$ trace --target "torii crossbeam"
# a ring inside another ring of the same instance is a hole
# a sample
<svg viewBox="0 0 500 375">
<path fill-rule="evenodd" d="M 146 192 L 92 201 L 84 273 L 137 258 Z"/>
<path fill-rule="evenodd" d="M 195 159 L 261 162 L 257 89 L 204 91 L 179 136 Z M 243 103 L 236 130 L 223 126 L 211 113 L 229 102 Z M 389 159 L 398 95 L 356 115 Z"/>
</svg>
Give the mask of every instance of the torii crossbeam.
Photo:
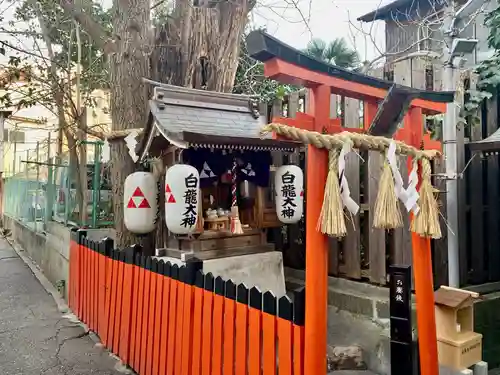
<svg viewBox="0 0 500 375">
<path fill-rule="evenodd" d="M 311 89 L 307 114 L 298 114 L 295 119 L 277 118 L 272 121 L 319 132 L 337 133 L 346 130 L 350 131 L 367 132 L 376 115 L 379 102 L 386 97 L 394 83 L 337 67 L 312 58 L 261 31 L 252 31 L 247 38 L 248 51 L 252 57 L 263 62 L 265 75 L 270 78 L 286 83 L 298 85 Z M 306 309 L 305 334 L 305 357 L 304 362 L 306 375 L 326 375 L 328 246 L 327 237 L 317 230 L 316 223 L 321 211 L 327 172 L 328 155 L 325 151 L 308 145 L 306 192 L 307 190 L 306 225 Z M 437 346 L 435 323 L 432 268 L 430 240 L 412 232 L 413 262 L 417 300 L 417 319 L 420 353 L 421 369 L 422 375 L 438 375 Z M 412 96 L 402 127 L 396 133 L 395 138 L 417 148 L 441 149 L 441 143 L 431 140 L 430 135 L 424 132 L 422 114 L 444 113 L 448 102 L 453 102 L 454 92 L 433 92 L 395 85 Z M 364 125 L 362 129 L 343 129 L 338 119 L 330 119 L 330 98 L 332 93 L 358 99 L 364 101 Z"/>
</svg>

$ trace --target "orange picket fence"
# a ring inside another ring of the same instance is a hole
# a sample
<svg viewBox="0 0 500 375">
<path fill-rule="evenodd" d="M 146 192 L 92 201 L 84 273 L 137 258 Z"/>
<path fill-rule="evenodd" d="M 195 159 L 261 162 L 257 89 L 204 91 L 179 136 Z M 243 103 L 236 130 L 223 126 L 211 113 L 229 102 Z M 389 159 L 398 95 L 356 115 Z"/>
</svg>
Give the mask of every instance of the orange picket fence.
<svg viewBox="0 0 500 375">
<path fill-rule="evenodd" d="M 180 267 L 154 258 L 141 255 L 141 247 L 135 246 L 120 250 L 113 249 L 113 241 L 109 239 L 97 242 L 86 239 L 86 231 L 80 230 L 72 233 L 70 249 L 70 270 L 68 300 L 70 308 L 90 329 L 99 335 L 103 344 L 138 374 L 146 375 L 304 375 L 304 291 L 296 293 L 292 302 L 287 296 L 278 299 L 270 292 L 263 293 L 256 287 L 249 289 L 243 284 L 236 285 L 232 282 L 202 271 L 201 263 L 195 262 Z"/>
</svg>

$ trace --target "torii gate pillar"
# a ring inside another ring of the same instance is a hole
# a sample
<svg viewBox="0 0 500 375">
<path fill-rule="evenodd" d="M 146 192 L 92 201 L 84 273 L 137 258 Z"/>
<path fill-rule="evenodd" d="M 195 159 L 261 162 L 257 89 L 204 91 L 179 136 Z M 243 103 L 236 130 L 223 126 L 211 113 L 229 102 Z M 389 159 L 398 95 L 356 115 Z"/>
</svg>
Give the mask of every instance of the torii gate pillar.
<svg viewBox="0 0 500 375">
<path fill-rule="evenodd" d="M 326 373 L 327 326 L 328 296 L 328 238 L 317 230 L 317 220 L 320 216 L 322 205 L 328 168 L 328 152 L 308 144 L 307 149 L 306 169 L 307 173 L 306 184 L 306 217 L 311 219 L 306 220 L 306 263 L 305 282 L 306 286 L 305 301 L 305 342 L 304 363 L 306 375 L 321 375 Z M 331 87 L 323 85 L 310 89 L 310 95 L 307 113 L 314 117 L 314 131 L 321 132 L 323 128 L 330 123 L 330 107 Z"/>
<path fill-rule="evenodd" d="M 306 211 L 306 249 L 306 270 L 305 274 L 306 296 L 305 325 L 305 375 L 326 375 L 328 289 L 328 238 L 317 230 L 317 219 L 320 217 L 328 168 L 328 151 L 308 145 L 306 165 L 307 174 L 306 185 L 307 202 Z M 417 317 L 417 324 L 419 335 L 420 367 L 423 375 L 438 375 L 437 340 L 436 336 L 431 253 L 430 240 L 412 232 L 413 267 L 418 310 Z M 307 112 L 312 118 L 312 122 L 301 124 L 296 122 L 292 125 L 323 133 L 322 132 L 335 129 L 336 120 L 330 119 L 330 108 L 331 86 L 320 85 L 311 89 Z M 399 130 L 395 138 L 418 148 L 422 145 L 432 148 L 440 148 L 440 144 L 431 140 L 429 136 L 423 134 L 422 108 L 412 107 L 404 118 L 404 127 Z M 368 129 L 378 109 L 378 103 L 374 101 L 364 100 L 364 130 Z M 412 166 L 412 161 L 408 160 L 409 171 Z M 291 122 L 284 120 L 275 119 L 279 122 Z"/>
</svg>

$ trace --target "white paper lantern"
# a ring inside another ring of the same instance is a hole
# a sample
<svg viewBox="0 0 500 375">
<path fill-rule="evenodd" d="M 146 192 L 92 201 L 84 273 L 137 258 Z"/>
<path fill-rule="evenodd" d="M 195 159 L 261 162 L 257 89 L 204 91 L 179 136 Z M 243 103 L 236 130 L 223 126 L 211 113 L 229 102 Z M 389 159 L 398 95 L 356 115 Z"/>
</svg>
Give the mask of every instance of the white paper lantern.
<svg viewBox="0 0 500 375">
<path fill-rule="evenodd" d="M 148 172 L 136 172 L 129 175 L 126 179 L 124 185 L 124 223 L 127 229 L 133 233 L 140 234 L 145 234 L 154 230 L 155 226 L 157 211 L 157 183 L 153 174 Z"/>
<path fill-rule="evenodd" d="M 276 212 L 280 221 L 286 224 L 291 224 L 296 223 L 301 219 L 303 212 L 303 196 L 304 178 L 302 169 L 295 165 L 287 165 L 277 168 L 275 173 L 276 205 Z"/>
<path fill-rule="evenodd" d="M 200 194 L 199 185 L 200 179 L 197 169 L 189 165 L 179 164 L 167 169 L 165 177 L 165 218 L 168 229 L 175 234 L 187 234 L 195 231 L 198 218 L 200 199 Z"/>
</svg>

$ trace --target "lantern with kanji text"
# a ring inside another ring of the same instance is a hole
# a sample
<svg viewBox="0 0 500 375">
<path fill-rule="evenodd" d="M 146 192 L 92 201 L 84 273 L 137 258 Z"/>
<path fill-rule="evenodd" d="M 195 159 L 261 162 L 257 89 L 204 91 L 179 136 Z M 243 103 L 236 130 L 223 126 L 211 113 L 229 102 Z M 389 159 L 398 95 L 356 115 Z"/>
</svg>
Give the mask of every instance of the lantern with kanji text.
<svg viewBox="0 0 500 375">
<path fill-rule="evenodd" d="M 199 212 L 200 192 L 200 177 L 197 169 L 192 166 L 183 164 L 177 164 L 167 169 L 165 177 L 165 219 L 168 229 L 175 234 L 189 234 L 196 230 Z"/>
<path fill-rule="evenodd" d="M 302 169 L 295 165 L 285 165 L 278 168 L 275 173 L 276 212 L 279 219 L 282 223 L 289 224 L 297 223 L 301 218 L 303 214 L 303 196 L 304 178 Z"/>
</svg>

